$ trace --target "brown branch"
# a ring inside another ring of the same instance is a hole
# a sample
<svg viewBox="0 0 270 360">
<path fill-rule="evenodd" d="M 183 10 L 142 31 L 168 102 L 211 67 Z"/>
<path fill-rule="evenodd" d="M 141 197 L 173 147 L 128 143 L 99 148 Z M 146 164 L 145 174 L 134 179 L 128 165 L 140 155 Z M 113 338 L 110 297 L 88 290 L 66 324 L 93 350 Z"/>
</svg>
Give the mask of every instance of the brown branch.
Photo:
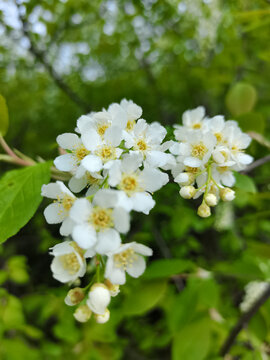
<svg viewBox="0 0 270 360">
<path fill-rule="evenodd" d="M 237 323 L 232 329 L 229 335 L 224 343 L 220 352 L 220 356 L 225 356 L 230 350 L 234 343 L 238 335 L 241 331 L 248 323 L 262 305 L 269 299 L 270 295 L 270 284 L 268 284 L 266 289 L 253 305 L 248 312 L 244 313 Z"/>
<path fill-rule="evenodd" d="M 43 65 L 58 87 L 75 103 L 81 107 L 84 111 L 89 112 L 90 108 L 88 104 L 76 93 L 70 87 L 55 71 L 52 65 L 47 61 L 45 52 L 38 49 L 34 43 L 31 36 L 29 29 L 29 24 L 26 18 L 23 14 L 20 4 L 18 0 L 15 1 L 18 11 L 19 18 L 22 24 L 22 31 L 25 36 L 29 40 L 30 46 L 29 50 L 32 55 Z"/>
<path fill-rule="evenodd" d="M 262 158 L 257 160 L 250 165 L 244 170 L 241 173 L 245 174 L 250 172 L 254 170 L 256 168 L 270 161 L 270 155 L 268 155 Z"/>
</svg>

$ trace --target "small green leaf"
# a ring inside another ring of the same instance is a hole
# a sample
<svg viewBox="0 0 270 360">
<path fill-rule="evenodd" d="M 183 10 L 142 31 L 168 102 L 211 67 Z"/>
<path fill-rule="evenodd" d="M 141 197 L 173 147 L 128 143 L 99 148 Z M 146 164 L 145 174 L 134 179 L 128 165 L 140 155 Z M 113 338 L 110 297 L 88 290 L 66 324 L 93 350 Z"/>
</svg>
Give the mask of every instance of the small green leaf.
<svg viewBox="0 0 270 360">
<path fill-rule="evenodd" d="M 0 94 L 0 136 L 5 136 L 7 132 L 9 123 L 8 109 L 5 98 Z"/>
<path fill-rule="evenodd" d="M 257 191 L 255 184 L 253 180 L 253 179 L 246 175 L 245 175 L 235 172 L 234 175 L 236 179 L 235 187 L 240 189 L 243 191 L 250 193 L 256 193 Z"/>
<path fill-rule="evenodd" d="M 42 199 L 41 194 L 41 186 L 49 181 L 50 177 L 50 163 L 44 163 L 18 170 L 13 170 L 7 173 L 1 178 L 0 183 L 0 244 L 17 233 L 31 218 L 37 209 Z"/>
<path fill-rule="evenodd" d="M 145 282 L 137 284 L 132 290 L 130 294 L 125 300 L 123 304 L 122 310 L 125 315 L 140 315 L 146 312 L 155 306 L 165 293 L 167 285 L 167 281 L 152 281 L 150 282 Z"/>
<path fill-rule="evenodd" d="M 255 88 L 251 85 L 247 83 L 242 82 L 238 82 L 240 83 L 235 84 L 229 91 L 226 97 L 226 104 L 230 112 L 235 116 L 250 112 L 254 107 L 257 99 L 257 93 Z"/>
<path fill-rule="evenodd" d="M 180 330 L 175 336 L 173 341 L 172 350 L 172 360 L 178 360 L 182 359 L 185 360 L 201 360 L 205 359 L 209 350 L 211 337 L 210 329 L 211 323 L 209 319 L 202 319 L 202 320 L 191 323 Z"/>
<path fill-rule="evenodd" d="M 190 270 L 194 268 L 194 264 L 191 261 L 182 259 L 162 259 L 153 262 L 150 264 L 144 274 L 144 278 L 146 279 L 150 279 L 167 278 L 173 275 L 176 275 L 184 271 Z"/>
</svg>

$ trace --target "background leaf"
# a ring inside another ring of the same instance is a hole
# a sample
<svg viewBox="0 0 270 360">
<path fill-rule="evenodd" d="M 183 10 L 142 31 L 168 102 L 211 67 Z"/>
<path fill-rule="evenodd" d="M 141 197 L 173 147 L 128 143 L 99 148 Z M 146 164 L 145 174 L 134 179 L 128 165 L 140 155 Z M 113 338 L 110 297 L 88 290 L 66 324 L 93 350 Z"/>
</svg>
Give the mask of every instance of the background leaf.
<svg viewBox="0 0 270 360">
<path fill-rule="evenodd" d="M 5 136 L 7 132 L 9 123 L 8 109 L 5 98 L 0 94 L 0 136 Z"/>
<path fill-rule="evenodd" d="M 3 176 L 0 181 L 0 191 L 1 195 L 0 200 L 0 243 L 6 240 L 17 233 L 31 218 L 37 209 L 42 199 L 41 194 L 41 186 L 49 181 L 50 177 L 50 163 L 42 163 L 22 169 L 10 171 Z"/>
</svg>

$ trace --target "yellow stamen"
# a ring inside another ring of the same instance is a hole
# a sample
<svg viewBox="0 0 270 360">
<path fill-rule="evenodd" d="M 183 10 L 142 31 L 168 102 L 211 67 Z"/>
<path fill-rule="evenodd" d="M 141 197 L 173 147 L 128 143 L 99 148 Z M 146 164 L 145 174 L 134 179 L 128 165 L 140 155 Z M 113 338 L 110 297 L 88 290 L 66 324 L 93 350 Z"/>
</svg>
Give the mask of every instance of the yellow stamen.
<svg viewBox="0 0 270 360">
<path fill-rule="evenodd" d="M 71 254 L 67 254 L 60 256 L 60 260 L 64 269 L 67 270 L 70 275 L 74 275 L 75 274 L 79 271 L 80 267 L 80 265 L 77 257 L 75 253 L 69 253 Z"/>
<path fill-rule="evenodd" d="M 192 156 L 197 158 L 202 159 L 206 153 L 208 149 L 206 147 L 201 141 L 199 144 L 193 145 L 191 153 Z"/>
<path fill-rule="evenodd" d="M 97 231 L 103 230 L 114 226 L 112 214 L 112 209 L 102 208 L 98 207 L 95 207 L 91 215 L 89 220 L 93 225 Z"/>
<path fill-rule="evenodd" d="M 135 252 L 132 248 L 130 248 L 118 254 L 115 254 L 114 257 L 115 266 L 118 268 L 123 268 L 121 269 L 127 270 L 127 268 L 133 265 L 134 261 L 136 261 L 138 257 Z"/>
</svg>

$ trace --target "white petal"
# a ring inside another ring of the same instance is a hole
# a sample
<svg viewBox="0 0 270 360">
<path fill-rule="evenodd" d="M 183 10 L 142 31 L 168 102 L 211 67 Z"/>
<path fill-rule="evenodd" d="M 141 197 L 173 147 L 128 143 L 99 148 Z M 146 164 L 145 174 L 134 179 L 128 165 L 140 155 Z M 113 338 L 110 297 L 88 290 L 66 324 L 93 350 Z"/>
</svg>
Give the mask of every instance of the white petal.
<svg viewBox="0 0 270 360">
<path fill-rule="evenodd" d="M 90 155 L 92 154 L 88 155 L 82 160 L 81 164 L 84 168 L 90 172 L 96 172 L 101 170 L 102 168 L 102 162 L 101 160 L 98 156 L 94 155 Z"/>
<path fill-rule="evenodd" d="M 123 155 L 122 160 L 122 168 L 125 173 L 130 173 L 135 171 L 141 166 L 142 162 L 143 159 L 141 154 L 139 153 L 133 153 L 135 152 Z"/>
<path fill-rule="evenodd" d="M 51 250 L 50 254 L 55 256 L 59 256 L 73 252 L 74 252 L 74 248 L 69 244 L 73 243 L 70 241 L 64 241 L 64 242 L 57 244 L 51 248 L 49 249 Z"/>
<path fill-rule="evenodd" d="M 116 103 L 114 103 L 109 106 L 108 111 L 110 114 L 112 118 L 112 122 L 113 126 L 117 126 L 123 129 L 126 127 L 127 123 L 127 117 L 126 113 L 120 105 Z"/>
<path fill-rule="evenodd" d="M 57 157 L 54 161 L 54 164 L 58 170 L 63 171 L 74 171 L 76 168 L 77 167 L 75 159 L 73 155 L 68 153 L 68 154 L 61 155 Z"/>
<path fill-rule="evenodd" d="M 154 207 L 155 203 L 150 194 L 143 192 L 141 193 L 136 193 L 133 197 L 132 195 L 131 199 L 133 203 L 133 208 L 135 211 L 142 212 L 145 214 L 149 214 L 149 211 Z"/>
<path fill-rule="evenodd" d="M 70 210 L 69 215 L 76 223 L 80 223 L 87 222 L 92 210 L 92 206 L 90 202 L 85 198 L 82 198 L 75 201 L 71 209 Z"/>
<path fill-rule="evenodd" d="M 121 128 L 120 128 L 116 126 L 110 126 L 112 127 L 108 128 L 104 136 L 104 138 L 108 144 L 112 145 L 113 147 L 117 147 L 120 143 L 123 138 L 122 136 L 122 132 Z"/>
<path fill-rule="evenodd" d="M 100 254 L 107 254 L 107 253 L 115 251 L 119 247 L 121 243 L 121 239 L 119 234 L 116 230 L 112 229 L 109 229 L 102 231 L 97 234 L 97 244 L 95 248 L 96 252 Z"/>
<path fill-rule="evenodd" d="M 114 267 L 113 258 L 114 257 L 109 257 L 106 264 L 105 277 L 105 278 L 109 279 L 112 284 L 114 284 L 123 285 L 126 281 L 125 271 L 121 268 L 118 268 Z"/>
<path fill-rule="evenodd" d="M 61 223 L 67 214 L 64 211 L 62 207 L 59 203 L 53 203 L 51 204 L 45 208 L 44 213 L 45 218 L 48 224 L 54 224 Z"/>
<path fill-rule="evenodd" d="M 123 208 L 117 207 L 119 208 L 115 208 L 113 212 L 114 225 L 117 230 L 121 233 L 126 233 L 129 231 L 130 227 L 130 220 L 129 213 L 125 210 Z"/>
<path fill-rule="evenodd" d="M 82 115 L 77 121 L 77 127 L 79 131 L 76 131 L 82 133 L 86 127 L 87 127 L 88 123 L 93 121 L 91 117 L 86 115 Z"/>
<path fill-rule="evenodd" d="M 74 175 L 69 181 L 68 185 L 72 192 L 77 193 L 84 189 L 85 188 L 87 184 L 87 180 L 86 177 L 76 178 Z"/>
<path fill-rule="evenodd" d="M 110 186 L 114 187 L 118 184 L 120 183 L 121 179 L 121 162 L 120 160 L 116 160 L 112 166 L 110 167 L 109 172 L 109 181 L 108 181 Z"/>
<path fill-rule="evenodd" d="M 78 146 L 81 145 L 81 141 L 77 135 L 72 133 L 65 133 L 60 135 L 59 135 L 56 140 L 60 147 L 64 149 L 72 150 Z"/>
<path fill-rule="evenodd" d="M 97 240 L 96 233 L 95 229 L 91 226 L 87 224 L 79 224 L 81 225 L 77 225 L 73 228 L 72 235 L 73 239 L 82 249 L 86 249 L 90 248 L 94 246 Z"/>
<path fill-rule="evenodd" d="M 230 187 L 232 187 L 235 183 L 235 178 L 232 172 L 227 172 L 223 174 L 222 175 L 221 180 L 224 185 Z"/>
<path fill-rule="evenodd" d="M 169 154 L 167 154 L 161 151 L 151 150 L 153 151 L 149 151 L 146 156 L 146 161 L 149 166 L 157 167 L 162 166 L 163 166 L 167 163 L 168 157 Z"/>
<path fill-rule="evenodd" d="M 74 226 L 75 224 L 73 220 L 69 217 L 67 217 L 63 222 L 60 228 L 60 234 L 63 236 L 67 236 L 71 234 Z"/>
<path fill-rule="evenodd" d="M 82 134 L 82 141 L 84 145 L 87 149 L 91 151 L 95 151 L 96 150 L 98 146 L 102 144 L 102 140 L 98 133 L 92 129 L 90 129 Z"/>
<path fill-rule="evenodd" d="M 94 248 L 89 248 L 89 250 L 88 248 L 84 254 L 84 258 L 91 258 L 95 256 L 96 254 L 96 252 Z"/>
<path fill-rule="evenodd" d="M 132 265 L 127 267 L 127 270 L 126 270 L 129 275 L 135 278 L 137 278 L 141 275 L 142 275 L 145 270 L 146 266 L 145 260 L 142 256 L 138 255 L 137 254 L 137 258 L 132 264 Z"/>
<path fill-rule="evenodd" d="M 118 198 L 117 192 L 116 190 L 108 189 L 101 189 L 96 193 L 94 197 L 93 202 L 97 205 L 104 208 L 109 208 L 113 207 L 117 204 Z"/>
<path fill-rule="evenodd" d="M 195 167 L 200 167 L 202 163 L 202 161 L 196 158 L 192 157 L 188 157 L 184 159 L 184 163 L 186 166 Z"/>
<path fill-rule="evenodd" d="M 247 165 L 251 163 L 252 163 L 253 159 L 253 157 L 247 154 L 239 153 L 237 155 L 237 160 L 242 164 Z"/>
<path fill-rule="evenodd" d="M 154 251 L 150 248 L 142 244 L 136 242 L 132 242 L 131 245 L 133 246 L 131 246 L 134 250 L 135 252 L 145 256 L 152 256 L 153 252 Z"/>
<path fill-rule="evenodd" d="M 93 185 L 89 187 L 85 195 L 86 197 L 96 194 L 97 192 L 100 188 L 101 187 L 97 184 L 93 184 Z"/>
<path fill-rule="evenodd" d="M 166 184 L 169 180 L 169 178 L 167 174 L 162 172 L 159 170 L 151 168 L 145 168 L 142 172 L 140 178 L 145 186 L 145 190 L 149 191 L 150 192 L 154 192 L 156 191 Z"/>
</svg>

